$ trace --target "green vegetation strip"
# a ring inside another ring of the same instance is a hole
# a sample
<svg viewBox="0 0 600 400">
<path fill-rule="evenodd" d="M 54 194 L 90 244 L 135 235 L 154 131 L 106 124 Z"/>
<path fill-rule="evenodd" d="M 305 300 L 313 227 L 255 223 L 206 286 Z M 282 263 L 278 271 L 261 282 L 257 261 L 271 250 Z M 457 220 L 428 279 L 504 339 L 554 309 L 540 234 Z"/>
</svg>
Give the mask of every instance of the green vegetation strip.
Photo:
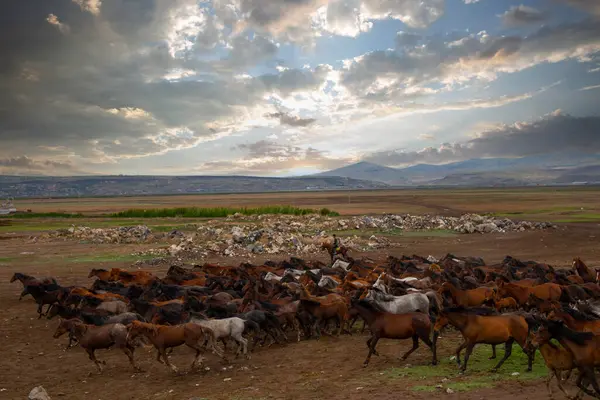
<svg viewBox="0 0 600 400">
<path fill-rule="evenodd" d="M 238 213 L 244 215 L 263 215 L 268 214 L 291 215 L 300 215 L 319 214 L 325 216 L 339 216 L 339 213 L 332 211 L 327 208 L 323 208 L 319 210 L 289 206 L 264 206 L 266 207 L 249 208 L 245 207 L 241 208 L 230 208 L 226 207 L 206 208 L 189 207 L 154 209 L 133 209 L 109 215 L 112 217 L 119 218 L 161 218 L 168 217 L 191 218 L 217 218 L 226 217 Z"/>
<path fill-rule="evenodd" d="M 491 369 L 497 364 L 504 354 L 502 345 L 497 346 L 497 358 L 493 360 L 488 360 L 492 353 L 490 345 L 477 345 L 469 361 L 466 374 L 461 375 L 455 360 L 451 360 L 447 355 L 440 359 L 440 364 L 434 367 L 429 365 L 393 368 L 385 372 L 385 377 L 389 379 L 408 378 L 416 384 L 410 388 L 414 391 L 421 391 L 432 392 L 450 389 L 454 391 L 468 391 L 476 389 L 493 387 L 497 384 L 510 380 L 527 381 L 544 378 L 548 375 L 542 356 L 537 351 L 532 372 L 525 372 L 527 365 L 527 358 L 519 346 L 515 344 L 512 349 L 512 355 L 502 366 L 497 373 L 490 373 Z M 460 355 L 464 357 L 464 350 Z M 512 374 L 518 371 L 518 375 Z M 448 380 L 442 381 L 443 377 Z"/>
</svg>

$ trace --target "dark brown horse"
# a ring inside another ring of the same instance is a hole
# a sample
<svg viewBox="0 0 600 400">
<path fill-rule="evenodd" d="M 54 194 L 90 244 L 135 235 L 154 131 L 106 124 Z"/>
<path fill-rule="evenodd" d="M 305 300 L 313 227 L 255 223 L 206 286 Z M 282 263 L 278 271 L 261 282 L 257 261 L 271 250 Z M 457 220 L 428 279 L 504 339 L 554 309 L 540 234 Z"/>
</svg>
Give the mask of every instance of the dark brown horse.
<svg viewBox="0 0 600 400">
<path fill-rule="evenodd" d="M 376 345 L 381 338 L 388 339 L 397 339 L 399 340 L 412 338 L 413 342 L 413 347 L 401 357 L 402 360 L 406 360 L 409 355 L 419 347 L 419 339 L 425 343 L 432 351 L 432 364 L 437 365 L 436 349 L 435 343 L 430 340 L 430 336 L 432 331 L 432 324 L 428 315 L 421 313 L 394 314 L 387 312 L 382 309 L 375 303 L 364 300 L 358 300 L 352 302 L 352 308 L 356 310 L 369 326 L 371 332 L 371 336 L 367 343 L 369 350 L 367 357 L 363 364 L 364 367 L 368 366 L 372 354 L 379 355 L 376 351 Z"/>
</svg>

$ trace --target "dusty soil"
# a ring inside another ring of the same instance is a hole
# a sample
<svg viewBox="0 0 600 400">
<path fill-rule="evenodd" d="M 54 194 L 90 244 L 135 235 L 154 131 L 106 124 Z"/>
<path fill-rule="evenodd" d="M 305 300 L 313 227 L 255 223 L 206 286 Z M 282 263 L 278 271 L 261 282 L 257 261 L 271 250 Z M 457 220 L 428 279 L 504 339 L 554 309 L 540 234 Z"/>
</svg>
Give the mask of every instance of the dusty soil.
<svg viewBox="0 0 600 400">
<path fill-rule="evenodd" d="M 0 399 L 24 399 L 34 386 L 43 385 L 54 399 L 191 399 L 372 399 L 423 398 L 442 397 L 452 399 L 546 399 L 548 395 L 542 381 L 500 383 L 494 388 L 452 394 L 417 392 L 409 388 L 416 383 L 406 378 L 390 378 L 387 372 L 393 367 L 402 367 L 406 365 L 426 365 L 430 360 L 430 352 L 423 346 L 405 362 L 399 361 L 398 356 L 410 347 L 410 342 L 381 341 L 378 347 L 381 357 L 374 357 L 367 369 L 361 367 L 366 354 L 365 335 L 343 335 L 339 338 L 324 337 L 319 341 L 311 340 L 257 349 L 250 360 L 238 359 L 228 366 L 210 355 L 206 364 L 211 370 L 176 377 L 165 367 L 153 361 L 154 353 L 142 349 L 135 355 L 146 372 L 134 374 L 124 355 L 114 350 L 98 352 L 98 357 L 108 363 L 103 375 L 96 374 L 94 367 L 80 347 L 65 351 L 66 338 L 51 338 L 58 321 L 38 320 L 31 297 L 18 302 L 21 284 L 8 282 L 13 272 L 19 271 L 39 276 L 53 275 L 62 284 L 90 284 L 87 274 L 90 268 L 130 267 L 131 262 L 74 263 L 72 258 L 97 254 L 127 254 L 141 249 L 144 245 L 91 245 L 68 242 L 34 243 L 22 236 L 2 235 L 5 240 L 0 240 L 0 302 L 2 309 L 0 316 Z M 364 254 L 372 258 L 383 259 L 388 255 L 415 254 L 441 256 L 449 252 L 459 255 L 482 256 L 489 263 L 497 262 L 507 255 L 546 262 L 558 266 L 569 266 L 573 256 L 580 256 L 591 266 L 600 265 L 600 229 L 597 224 L 562 226 L 559 230 L 485 235 L 462 235 L 454 237 L 397 237 L 402 247 L 379 253 Z M 440 342 L 439 357 L 449 357 L 460 340 L 454 334 L 449 334 Z M 182 347 L 173 352 L 173 362 L 186 371 L 192 358 L 191 352 Z M 155 267 L 149 266 L 144 268 L 162 275 L 168 266 Z M 238 264 L 243 259 L 201 260 Z M 257 258 L 250 261 L 257 263 L 265 258 Z"/>
</svg>

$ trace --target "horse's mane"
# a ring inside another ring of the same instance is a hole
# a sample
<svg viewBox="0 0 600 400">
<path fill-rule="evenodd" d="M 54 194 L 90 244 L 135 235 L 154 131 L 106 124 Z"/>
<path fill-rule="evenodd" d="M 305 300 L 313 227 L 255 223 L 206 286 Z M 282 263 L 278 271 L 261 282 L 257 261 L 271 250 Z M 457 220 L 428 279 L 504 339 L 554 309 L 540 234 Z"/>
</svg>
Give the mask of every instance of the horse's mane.
<svg viewBox="0 0 600 400">
<path fill-rule="evenodd" d="M 93 268 L 92 271 L 99 272 L 109 272 L 108 270 L 99 268 Z"/>
<path fill-rule="evenodd" d="M 484 316 L 495 315 L 500 315 L 495 309 L 484 307 L 472 307 L 456 306 L 448 307 L 444 308 L 442 312 L 443 314 L 452 313 L 460 313 L 464 314 Z"/>
<path fill-rule="evenodd" d="M 357 300 L 355 304 L 370 310 L 370 311 L 380 313 L 385 313 L 386 311 L 380 305 L 375 302 L 363 299 L 364 300 Z"/>
<path fill-rule="evenodd" d="M 562 311 L 568 314 L 575 319 L 581 321 L 597 321 L 598 319 L 584 313 L 578 310 L 576 310 L 570 307 L 562 307 Z"/>
<path fill-rule="evenodd" d="M 566 327 L 562 322 L 549 320 L 546 323 L 551 334 L 557 339 L 564 338 L 569 340 L 579 345 L 585 345 L 586 341 L 593 338 L 594 334 L 591 332 L 580 332 L 574 331 Z"/>
</svg>

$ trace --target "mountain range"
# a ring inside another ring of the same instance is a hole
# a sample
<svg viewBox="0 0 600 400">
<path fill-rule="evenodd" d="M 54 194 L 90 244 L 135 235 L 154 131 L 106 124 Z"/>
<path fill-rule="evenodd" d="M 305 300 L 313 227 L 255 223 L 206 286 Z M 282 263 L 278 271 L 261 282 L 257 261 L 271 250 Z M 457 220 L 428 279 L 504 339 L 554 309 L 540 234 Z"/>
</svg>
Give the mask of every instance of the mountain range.
<svg viewBox="0 0 600 400">
<path fill-rule="evenodd" d="M 472 159 L 464 161 L 437 165 L 429 164 L 419 164 L 404 168 L 393 168 L 363 161 L 334 170 L 307 176 L 276 178 L 272 177 L 228 176 L 86 176 L 61 177 L 35 176 L 0 176 L 0 198 L 112 196 L 156 195 L 165 194 L 232 193 L 332 190 L 370 190 L 400 187 L 509 187 L 547 185 L 600 184 L 600 155 L 585 155 L 561 154 L 513 158 Z"/>
<path fill-rule="evenodd" d="M 568 184 L 593 184 L 600 183 L 600 155 L 585 155 L 557 154 L 551 155 L 534 156 L 519 158 L 501 158 L 473 159 L 457 162 L 437 165 L 431 164 L 419 164 L 404 168 L 393 168 L 364 161 L 333 170 L 317 174 L 314 176 L 338 176 L 385 183 L 394 186 L 516 186 L 539 185 Z"/>
</svg>

